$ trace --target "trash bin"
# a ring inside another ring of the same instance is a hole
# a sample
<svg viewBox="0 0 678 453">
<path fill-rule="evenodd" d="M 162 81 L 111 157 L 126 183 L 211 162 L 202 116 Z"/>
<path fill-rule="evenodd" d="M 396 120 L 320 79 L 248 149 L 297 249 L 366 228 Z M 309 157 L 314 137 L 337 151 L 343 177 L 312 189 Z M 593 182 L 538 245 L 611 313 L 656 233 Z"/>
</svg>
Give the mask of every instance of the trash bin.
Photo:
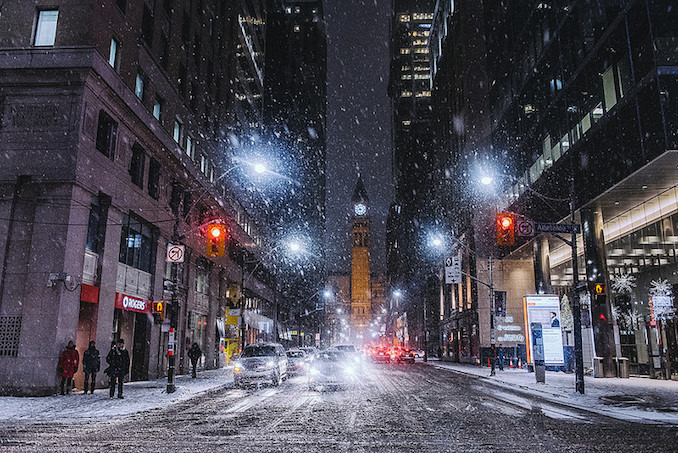
<svg viewBox="0 0 678 453">
<path fill-rule="evenodd" d="M 617 374 L 618 378 L 629 378 L 629 358 L 620 357 L 616 358 L 617 364 Z"/>
<path fill-rule="evenodd" d="M 604 375 L 603 362 L 603 358 L 601 357 L 594 357 L 593 360 L 593 377 L 596 378 L 601 378 L 605 377 Z"/>
</svg>

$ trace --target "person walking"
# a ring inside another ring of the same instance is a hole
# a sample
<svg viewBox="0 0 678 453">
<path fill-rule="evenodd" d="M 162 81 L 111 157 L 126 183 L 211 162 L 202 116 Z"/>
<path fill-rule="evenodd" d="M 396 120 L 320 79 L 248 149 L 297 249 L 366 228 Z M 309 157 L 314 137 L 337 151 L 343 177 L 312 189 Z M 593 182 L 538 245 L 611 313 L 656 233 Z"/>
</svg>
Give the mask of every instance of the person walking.
<svg viewBox="0 0 678 453">
<path fill-rule="evenodd" d="M 504 371 L 504 363 L 503 348 L 501 344 L 499 344 L 498 351 L 498 363 L 499 369 L 500 371 Z"/>
<path fill-rule="evenodd" d="M 88 349 L 84 352 L 82 364 L 85 377 L 84 386 L 84 394 L 87 394 L 89 389 L 93 395 L 95 387 L 96 375 L 100 368 L 100 354 L 95 345 L 95 341 L 90 341 Z M 89 388 L 90 379 L 91 377 L 91 388 Z"/>
<path fill-rule="evenodd" d="M 193 343 L 192 347 L 191 347 L 187 353 L 190 359 L 192 367 L 192 378 L 196 378 L 196 367 L 199 360 L 202 355 L 202 352 L 200 348 L 197 343 Z"/>
<path fill-rule="evenodd" d="M 107 355 L 106 360 L 108 364 L 107 373 L 110 378 L 110 388 L 109 397 L 113 398 L 115 393 L 116 381 L 118 386 L 118 398 L 123 399 L 123 386 L 124 376 L 129 372 L 130 359 L 129 354 L 124 345 L 124 339 L 119 339 L 116 344 L 116 345 Z"/>
<path fill-rule="evenodd" d="M 78 368 L 79 360 L 79 355 L 76 349 L 73 341 L 69 341 L 65 349 L 61 354 L 59 358 L 58 367 L 59 374 L 61 378 L 60 389 L 60 394 L 62 395 L 69 394 L 73 384 L 73 377 Z M 67 388 L 64 388 L 65 384 Z"/>
</svg>

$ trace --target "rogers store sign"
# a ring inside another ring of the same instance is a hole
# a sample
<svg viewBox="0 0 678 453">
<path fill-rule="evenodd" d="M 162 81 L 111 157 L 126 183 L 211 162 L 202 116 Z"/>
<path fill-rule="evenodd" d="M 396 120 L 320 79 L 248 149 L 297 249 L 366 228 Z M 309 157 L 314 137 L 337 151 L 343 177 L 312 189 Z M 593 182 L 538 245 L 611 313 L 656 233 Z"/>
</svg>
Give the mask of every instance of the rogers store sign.
<svg viewBox="0 0 678 453">
<path fill-rule="evenodd" d="M 116 293 L 115 308 L 131 311 L 143 313 L 151 313 L 152 303 L 151 301 L 138 298 L 130 296 L 120 293 Z"/>
</svg>

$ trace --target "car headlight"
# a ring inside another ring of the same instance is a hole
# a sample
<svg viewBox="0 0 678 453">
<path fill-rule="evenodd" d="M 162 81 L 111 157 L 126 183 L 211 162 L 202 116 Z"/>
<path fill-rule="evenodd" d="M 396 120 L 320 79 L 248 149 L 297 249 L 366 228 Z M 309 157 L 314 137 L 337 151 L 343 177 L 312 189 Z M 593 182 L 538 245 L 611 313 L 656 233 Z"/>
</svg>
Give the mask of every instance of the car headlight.
<svg viewBox="0 0 678 453">
<path fill-rule="evenodd" d="M 344 370 L 346 374 L 352 375 L 355 374 L 355 369 L 352 367 L 346 367 Z"/>
<path fill-rule="evenodd" d="M 354 359 L 355 362 L 360 362 L 360 358 L 359 356 L 355 356 Z"/>
<path fill-rule="evenodd" d="M 239 362 L 235 362 L 234 367 L 234 372 L 238 373 L 239 372 L 242 370 L 242 364 Z"/>
<path fill-rule="evenodd" d="M 267 363 L 266 361 L 266 366 L 270 368 L 275 366 L 275 365 L 274 361 L 268 361 Z"/>
<path fill-rule="evenodd" d="M 320 373 L 318 369 L 316 368 L 311 368 L 309 371 L 310 374 L 313 375 L 319 375 Z"/>
</svg>

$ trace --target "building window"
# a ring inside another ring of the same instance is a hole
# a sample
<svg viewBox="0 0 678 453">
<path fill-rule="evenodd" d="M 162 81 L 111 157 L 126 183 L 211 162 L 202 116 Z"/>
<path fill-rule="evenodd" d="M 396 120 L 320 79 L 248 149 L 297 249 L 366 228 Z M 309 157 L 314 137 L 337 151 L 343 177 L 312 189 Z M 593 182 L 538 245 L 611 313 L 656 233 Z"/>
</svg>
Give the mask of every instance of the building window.
<svg viewBox="0 0 678 453">
<path fill-rule="evenodd" d="M 200 156 L 200 171 L 204 174 L 206 174 L 207 170 L 207 159 L 205 155 L 201 153 Z"/>
<path fill-rule="evenodd" d="M 124 215 L 121 233 L 121 241 L 119 258 L 119 262 L 146 272 L 151 272 L 155 244 L 154 244 L 152 228 L 149 224 L 139 219 L 129 215 Z"/>
<path fill-rule="evenodd" d="M 145 160 L 145 153 L 143 148 L 136 142 L 132 148 L 132 157 L 129 170 L 129 175 L 130 173 L 132 183 L 141 188 L 143 187 L 144 166 Z"/>
<path fill-rule="evenodd" d="M 149 163 L 148 193 L 151 197 L 157 200 L 159 197 L 160 166 L 160 164 L 155 158 L 150 158 Z"/>
<path fill-rule="evenodd" d="M 194 153 L 195 147 L 193 139 L 189 134 L 186 138 L 186 142 L 185 151 L 188 157 L 192 159 L 194 158 Z"/>
<path fill-rule="evenodd" d="M 144 86 L 144 81 L 143 76 L 139 71 L 136 76 L 135 85 L 135 95 L 141 100 L 143 100 Z"/>
<path fill-rule="evenodd" d="M 99 114 L 96 142 L 96 149 L 112 160 L 114 157 L 114 153 L 116 144 L 117 130 L 117 124 L 105 111 L 101 110 Z"/>
<path fill-rule="evenodd" d="M 161 97 L 160 96 L 156 96 L 153 108 L 153 116 L 159 121 L 161 121 L 162 115 L 163 101 Z"/>
<path fill-rule="evenodd" d="M 405 23 L 410 21 L 410 15 L 408 14 L 400 14 L 399 19 L 399 21 Z"/>
<path fill-rule="evenodd" d="M 300 26 L 298 25 L 294 25 L 294 32 L 300 32 Z"/>
<path fill-rule="evenodd" d="M 411 97 L 412 95 L 412 91 L 407 90 L 403 90 L 402 92 L 401 90 L 401 97 Z"/>
<path fill-rule="evenodd" d="M 196 292 L 202 294 L 209 294 L 209 270 L 204 266 L 199 264 L 196 269 L 196 273 L 195 288 Z"/>
<path fill-rule="evenodd" d="M 105 237 L 107 219 L 108 207 L 110 206 L 111 198 L 101 193 L 97 196 L 92 198 L 88 223 L 88 227 L 86 243 L 86 249 L 92 252 L 99 254 L 103 252 Z"/>
<path fill-rule="evenodd" d="M 175 141 L 176 142 L 180 144 L 183 136 L 183 125 L 181 121 L 177 118 L 175 121 L 174 126 L 173 137 Z"/>
<path fill-rule="evenodd" d="M 408 48 L 402 48 L 401 47 L 400 52 L 401 55 L 405 55 L 410 54 L 410 49 Z"/>
<path fill-rule="evenodd" d="M 145 5 L 143 9 L 142 18 L 142 37 L 145 42 L 150 46 L 152 45 L 152 41 L 154 25 L 154 19 L 151 10 Z"/>
<path fill-rule="evenodd" d="M 57 8 L 52 10 L 42 10 L 38 11 L 38 15 L 37 22 L 34 45 L 37 46 L 52 46 L 55 44 L 58 16 L 58 12 Z"/>
<path fill-rule="evenodd" d="M 109 55 L 109 62 L 110 66 L 116 70 L 116 73 L 119 69 L 119 42 L 115 39 L 111 39 Z"/>
</svg>

